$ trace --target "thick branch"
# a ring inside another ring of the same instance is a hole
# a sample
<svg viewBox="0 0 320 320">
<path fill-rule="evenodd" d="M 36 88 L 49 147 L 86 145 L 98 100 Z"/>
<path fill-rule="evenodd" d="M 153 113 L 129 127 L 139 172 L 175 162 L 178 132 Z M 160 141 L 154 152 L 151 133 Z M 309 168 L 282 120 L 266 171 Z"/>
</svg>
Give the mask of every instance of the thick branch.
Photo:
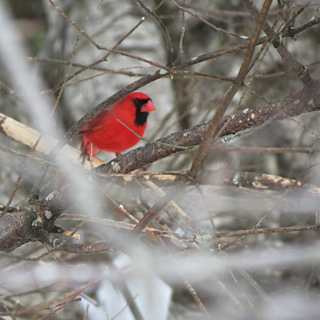
<svg viewBox="0 0 320 320">
<path fill-rule="evenodd" d="M 8 137 L 29 147 L 32 148 L 36 145 L 35 150 L 40 152 L 48 156 L 58 141 L 51 137 L 43 135 L 39 132 L 11 118 L 0 112 L 0 133 L 2 133 Z M 69 161 L 88 170 L 92 168 L 92 166 L 97 166 L 103 163 L 102 161 L 94 157 L 89 161 L 87 159 L 83 162 L 80 156 L 81 152 L 73 147 L 66 145 L 61 151 L 60 156 Z M 40 136 L 42 138 L 36 146 L 38 140 Z"/>
<path fill-rule="evenodd" d="M 288 116 L 294 117 L 304 113 L 320 110 L 320 81 L 314 81 L 297 92 L 271 102 L 264 102 L 251 108 L 245 109 L 234 114 L 230 120 L 228 116 L 219 125 L 217 131 L 219 131 L 229 119 L 229 121 L 222 131 L 220 137 L 224 137 L 251 128 L 257 128 L 263 125 L 269 124 L 274 121 L 284 119 Z M 181 151 L 179 146 L 186 147 L 192 147 L 200 144 L 208 130 L 209 122 L 205 122 L 190 129 L 179 131 L 168 136 L 147 144 L 143 147 L 137 148 L 97 168 L 98 172 L 105 173 L 127 173 L 164 158 Z"/>
</svg>

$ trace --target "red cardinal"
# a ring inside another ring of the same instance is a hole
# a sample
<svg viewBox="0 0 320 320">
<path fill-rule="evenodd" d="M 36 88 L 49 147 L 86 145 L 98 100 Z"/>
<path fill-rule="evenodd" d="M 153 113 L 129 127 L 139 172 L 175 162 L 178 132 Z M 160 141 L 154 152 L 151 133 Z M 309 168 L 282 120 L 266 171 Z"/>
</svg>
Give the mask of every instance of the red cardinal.
<svg viewBox="0 0 320 320">
<path fill-rule="evenodd" d="M 81 141 L 81 149 L 83 154 L 95 156 L 100 150 L 110 152 L 114 152 L 118 156 L 124 151 L 138 143 L 144 134 L 147 124 L 148 113 L 156 110 L 156 109 L 151 99 L 146 93 L 136 92 L 130 94 L 110 107 L 97 116 L 83 127 L 79 133 L 82 134 Z"/>
</svg>

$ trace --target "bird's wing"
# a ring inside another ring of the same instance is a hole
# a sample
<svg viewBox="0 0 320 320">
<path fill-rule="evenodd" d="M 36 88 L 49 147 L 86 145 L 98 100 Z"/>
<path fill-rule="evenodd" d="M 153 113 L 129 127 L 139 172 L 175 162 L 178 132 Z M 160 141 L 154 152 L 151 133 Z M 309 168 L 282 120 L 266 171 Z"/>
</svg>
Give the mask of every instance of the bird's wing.
<svg viewBox="0 0 320 320">
<path fill-rule="evenodd" d="M 109 118 L 111 113 L 109 110 L 105 110 L 100 114 L 84 126 L 82 128 L 79 132 L 79 134 L 82 134 L 91 133 L 99 130 L 106 126 L 106 123 L 109 122 L 108 119 Z"/>
</svg>

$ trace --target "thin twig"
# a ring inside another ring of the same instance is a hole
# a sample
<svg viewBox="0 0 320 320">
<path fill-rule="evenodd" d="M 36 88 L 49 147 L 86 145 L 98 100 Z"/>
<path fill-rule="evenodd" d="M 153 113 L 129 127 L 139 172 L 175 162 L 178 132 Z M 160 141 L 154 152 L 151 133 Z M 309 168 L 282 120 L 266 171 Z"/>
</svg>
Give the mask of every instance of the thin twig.
<svg viewBox="0 0 320 320">
<path fill-rule="evenodd" d="M 154 66 L 161 69 L 168 70 L 168 68 L 160 64 L 154 62 L 150 60 L 134 55 L 124 52 L 117 50 L 113 50 L 100 45 L 94 40 L 76 23 L 66 14 L 51 0 L 49 0 L 50 4 L 57 10 L 57 12 L 61 15 L 74 27 L 89 41 L 99 50 L 102 50 L 107 51 L 111 53 L 115 53 L 124 56 L 137 60 L 144 62 L 152 66 Z"/>
<path fill-rule="evenodd" d="M 219 32 L 223 33 L 229 36 L 232 36 L 238 38 L 246 39 L 249 37 L 240 36 L 229 31 L 223 29 L 216 26 L 212 23 L 208 21 L 200 16 L 194 13 L 186 7 L 181 5 L 176 1 L 175 0 L 171 0 L 178 8 L 186 12 L 192 16 L 198 19 L 216 31 Z"/>
<path fill-rule="evenodd" d="M 228 237 L 235 237 L 253 235 L 261 234 L 282 233 L 294 232 L 313 231 L 319 231 L 320 227 L 320 225 L 311 225 L 307 226 L 299 226 L 285 227 L 265 228 L 244 230 L 240 230 L 225 232 L 217 233 L 216 236 L 217 238 Z"/>
<path fill-rule="evenodd" d="M 167 66 L 171 66 L 172 62 L 172 58 L 173 50 L 172 41 L 169 33 L 165 25 L 160 18 L 156 15 L 155 10 L 151 11 L 141 0 L 135 0 L 138 5 L 147 15 L 148 16 L 146 17 L 151 16 L 160 28 L 162 31 L 165 41 L 167 49 Z M 161 6 L 164 1 L 162 1 L 157 7 Z"/>
</svg>

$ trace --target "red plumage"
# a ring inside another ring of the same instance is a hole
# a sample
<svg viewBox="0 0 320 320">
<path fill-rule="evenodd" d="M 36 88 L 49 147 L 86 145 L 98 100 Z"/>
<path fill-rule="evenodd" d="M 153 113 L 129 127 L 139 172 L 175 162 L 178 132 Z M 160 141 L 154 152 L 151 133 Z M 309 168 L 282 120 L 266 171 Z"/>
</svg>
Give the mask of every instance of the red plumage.
<svg viewBox="0 0 320 320">
<path fill-rule="evenodd" d="M 130 148 L 139 142 L 141 137 L 143 136 L 147 125 L 147 120 L 149 112 L 155 111 L 155 107 L 150 98 L 146 93 L 136 92 L 130 94 L 110 107 L 110 108 L 104 111 L 83 127 L 79 133 L 82 134 L 81 141 L 81 149 L 84 154 L 95 156 L 100 151 L 114 152 L 117 156 L 122 152 Z"/>
</svg>

